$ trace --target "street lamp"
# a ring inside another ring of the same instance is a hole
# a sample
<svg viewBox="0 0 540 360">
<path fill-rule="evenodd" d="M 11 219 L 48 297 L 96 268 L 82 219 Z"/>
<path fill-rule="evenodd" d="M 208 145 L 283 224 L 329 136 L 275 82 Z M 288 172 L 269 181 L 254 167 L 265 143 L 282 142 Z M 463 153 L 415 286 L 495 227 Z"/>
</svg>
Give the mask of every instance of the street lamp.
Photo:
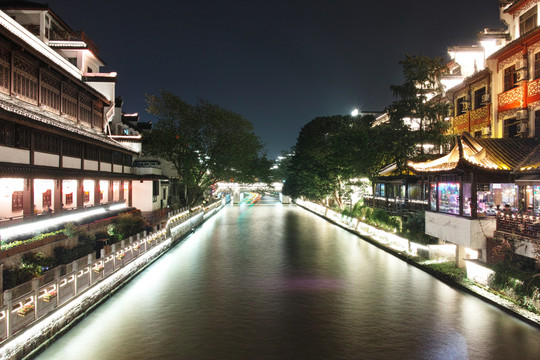
<svg viewBox="0 0 540 360">
<path fill-rule="evenodd" d="M 351 111 L 351 116 L 355 117 L 359 115 L 359 110 L 358 108 L 354 108 L 352 112 Z"/>
</svg>

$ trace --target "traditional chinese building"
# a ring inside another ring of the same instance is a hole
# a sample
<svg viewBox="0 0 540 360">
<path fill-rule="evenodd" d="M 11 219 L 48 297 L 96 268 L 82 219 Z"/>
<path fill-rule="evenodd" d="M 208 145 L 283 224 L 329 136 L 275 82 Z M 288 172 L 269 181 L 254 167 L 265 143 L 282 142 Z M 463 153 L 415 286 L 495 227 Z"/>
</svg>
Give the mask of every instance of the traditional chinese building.
<svg viewBox="0 0 540 360">
<path fill-rule="evenodd" d="M 538 19 L 538 0 L 521 0 L 512 2 L 508 1 L 501 2 L 501 19 L 508 27 L 510 42 L 487 58 L 487 64 L 492 74 L 492 91 L 495 95 L 494 102 L 493 136 L 498 138 L 519 137 L 540 137 L 540 31 Z"/>
<path fill-rule="evenodd" d="M 97 47 L 83 32 L 75 32 L 56 15 L 47 5 L 23 1 L 5 1 L 0 4 L 0 218 L 7 219 L 28 216 L 50 210 L 55 212 L 110 202 L 125 202 L 132 205 L 132 158 L 137 154 L 137 150 L 121 143 L 110 137 L 109 123 L 115 112 L 115 91 L 116 73 L 101 73 L 99 68 L 105 64 L 99 56 Z"/>
<path fill-rule="evenodd" d="M 493 238 L 497 231 L 521 235 L 521 241 L 525 242 L 521 255 L 534 259 L 534 248 L 539 241 L 540 229 L 535 224 L 540 222 L 540 188 L 529 183 L 538 177 L 540 165 L 540 139 L 532 138 L 474 138 L 465 131 L 458 139 L 456 144 L 449 154 L 432 161 L 424 162 L 409 162 L 408 166 L 415 174 L 425 176 L 429 181 L 429 210 L 425 216 L 427 234 L 457 245 L 456 259 L 461 266 L 464 258 L 477 258 L 482 261 L 489 261 L 488 240 Z"/>
</svg>

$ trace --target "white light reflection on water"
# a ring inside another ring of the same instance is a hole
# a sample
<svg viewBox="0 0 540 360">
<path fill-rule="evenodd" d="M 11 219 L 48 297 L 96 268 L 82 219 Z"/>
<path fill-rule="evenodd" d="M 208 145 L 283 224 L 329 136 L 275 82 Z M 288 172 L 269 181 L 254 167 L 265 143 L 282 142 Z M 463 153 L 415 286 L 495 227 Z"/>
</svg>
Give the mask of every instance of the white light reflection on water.
<svg viewBox="0 0 540 360">
<path fill-rule="evenodd" d="M 210 220 L 181 244 L 163 257 L 48 349 L 39 359 L 279 359 L 540 359 L 540 331 L 519 321 L 471 296 L 458 291 L 317 217 L 293 206 L 266 206 L 230 207 Z"/>
</svg>

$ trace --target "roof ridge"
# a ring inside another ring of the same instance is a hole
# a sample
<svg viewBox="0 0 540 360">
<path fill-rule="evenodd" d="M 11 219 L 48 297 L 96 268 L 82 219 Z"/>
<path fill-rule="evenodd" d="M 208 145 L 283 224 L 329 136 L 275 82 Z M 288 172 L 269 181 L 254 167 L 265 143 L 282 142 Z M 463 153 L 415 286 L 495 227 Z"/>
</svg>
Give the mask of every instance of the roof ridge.
<svg viewBox="0 0 540 360">
<path fill-rule="evenodd" d="M 527 156 L 517 165 L 517 169 L 513 169 L 513 171 L 516 171 L 520 169 L 524 163 L 526 163 L 536 152 L 536 151 L 540 149 L 540 141 Z"/>
</svg>

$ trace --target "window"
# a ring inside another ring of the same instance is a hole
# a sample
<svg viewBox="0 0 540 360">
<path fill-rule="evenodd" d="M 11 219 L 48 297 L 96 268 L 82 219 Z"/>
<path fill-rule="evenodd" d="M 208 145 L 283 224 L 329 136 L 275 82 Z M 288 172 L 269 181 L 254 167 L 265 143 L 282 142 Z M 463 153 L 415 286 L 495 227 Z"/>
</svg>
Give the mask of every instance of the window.
<svg viewBox="0 0 540 360">
<path fill-rule="evenodd" d="M 459 199 L 460 183 L 438 183 L 438 189 L 439 211 L 442 212 L 454 214 L 459 214 Z"/>
<path fill-rule="evenodd" d="M 77 66 L 77 58 L 71 57 L 69 58 L 68 59 L 68 60 L 72 65 Z"/>
<path fill-rule="evenodd" d="M 23 192 L 21 191 L 14 191 L 12 195 L 12 211 L 19 211 L 23 210 Z"/>
<path fill-rule="evenodd" d="M 42 194 L 43 206 L 44 207 L 49 206 L 50 208 L 52 204 L 51 199 L 52 201 L 51 193 L 51 189 L 47 190 Z"/>
<path fill-rule="evenodd" d="M 477 131 L 475 132 L 474 133 L 474 137 L 477 138 L 481 138 L 482 136 L 482 131 Z"/>
<path fill-rule="evenodd" d="M 535 123 L 534 136 L 536 137 L 540 137 L 540 109 L 539 111 L 535 111 Z"/>
<path fill-rule="evenodd" d="M 481 87 L 483 88 L 477 89 L 474 93 L 474 108 L 477 109 L 482 107 L 486 105 L 485 104 L 483 101 L 483 98 L 486 93 L 486 87 Z"/>
<path fill-rule="evenodd" d="M 153 184 L 153 196 L 158 196 L 159 194 L 159 181 L 153 181 L 152 186 Z"/>
<path fill-rule="evenodd" d="M 84 159 L 89 160 L 98 161 L 99 159 L 99 150 L 97 147 L 90 145 L 86 144 L 85 147 Z"/>
<path fill-rule="evenodd" d="M 36 132 L 34 135 L 34 149 L 37 151 L 45 152 L 49 153 L 58 154 L 59 152 L 58 140 L 57 136 L 48 133 Z"/>
<path fill-rule="evenodd" d="M 510 90 L 511 89 L 517 86 L 517 73 L 515 67 L 515 65 L 512 65 L 504 70 L 504 91 Z"/>
<path fill-rule="evenodd" d="M 534 79 L 540 78 L 540 52 L 539 52 L 534 55 Z"/>
<path fill-rule="evenodd" d="M 524 35 L 524 34 L 529 32 L 537 26 L 537 7 L 536 5 L 519 17 L 519 22 L 520 36 Z"/>
<path fill-rule="evenodd" d="M 65 204 L 68 205 L 74 204 L 73 203 L 73 193 L 68 193 L 70 194 L 66 194 L 65 199 Z"/>
<path fill-rule="evenodd" d="M 503 137 L 505 138 L 509 138 L 516 137 L 518 134 L 518 127 L 519 121 L 516 120 L 516 118 L 512 118 L 504 121 Z"/>
<path fill-rule="evenodd" d="M 468 108 L 468 104 L 467 100 L 465 96 L 458 98 L 456 102 L 456 115 L 458 116 L 464 114 Z"/>
<path fill-rule="evenodd" d="M 84 202 L 86 203 L 90 201 L 90 195 L 88 191 L 85 191 L 84 194 Z"/>
<path fill-rule="evenodd" d="M 78 142 L 71 140 L 64 139 L 63 144 L 63 155 L 66 156 L 74 157 L 79 158 L 81 157 L 81 151 L 82 147 L 80 142 Z"/>
</svg>

